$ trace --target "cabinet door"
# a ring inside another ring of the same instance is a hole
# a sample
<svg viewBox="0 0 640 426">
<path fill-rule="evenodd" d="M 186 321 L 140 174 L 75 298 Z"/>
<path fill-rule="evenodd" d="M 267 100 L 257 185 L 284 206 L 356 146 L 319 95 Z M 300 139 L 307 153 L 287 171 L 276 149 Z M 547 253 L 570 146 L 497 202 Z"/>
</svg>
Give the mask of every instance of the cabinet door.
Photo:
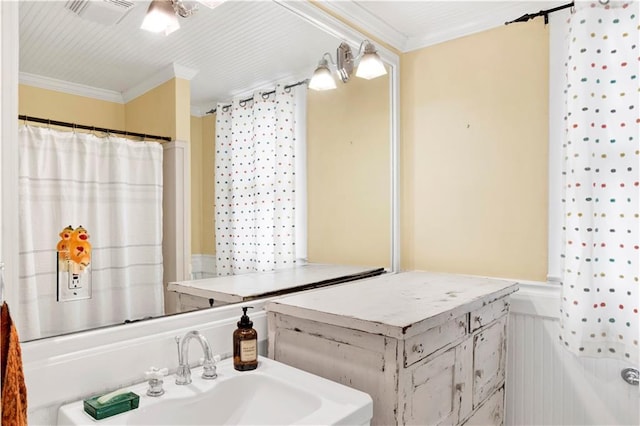
<svg viewBox="0 0 640 426">
<path fill-rule="evenodd" d="M 417 364 L 406 370 L 410 377 L 410 388 L 405 390 L 407 402 L 404 415 L 404 424 L 429 425 L 456 425 L 460 419 L 465 418 L 471 411 L 471 385 L 472 343 L 470 338 L 458 345 L 432 358 L 424 363 Z"/>
<path fill-rule="evenodd" d="M 504 383 L 506 354 L 506 322 L 507 316 L 505 315 L 473 336 L 473 363 L 474 367 L 473 378 L 473 408 L 475 409 L 489 396 Z"/>
<path fill-rule="evenodd" d="M 482 404 L 464 424 L 464 426 L 486 426 L 491 425 L 496 426 L 500 426 L 504 424 L 504 388 L 501 388 L 493 394 L 489 399 Z"/>
</svg>

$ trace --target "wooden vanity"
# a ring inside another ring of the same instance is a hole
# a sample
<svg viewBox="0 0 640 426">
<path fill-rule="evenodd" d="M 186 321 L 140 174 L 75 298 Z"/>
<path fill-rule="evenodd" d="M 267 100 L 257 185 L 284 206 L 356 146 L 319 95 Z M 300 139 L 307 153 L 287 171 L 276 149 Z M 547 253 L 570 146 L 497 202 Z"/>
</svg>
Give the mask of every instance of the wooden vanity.
<svg viewBox="0 0 640 426">
<path fill-rule="evenodd" d="M 421 272 L 406 272 L 397 274 L 389 274 L 344 285 L 281 298 L 267 304 L 269 357 L 370 394 L 374 402 L 373 424 L 382 425 L 410 424 L 431 425 L 449 424 L 480 425 L 501 425 L 504 421 L 504 392 L 507 330 L 508 296 L 519 288 L 515 282 L 483 278 Z"/>
</svg>

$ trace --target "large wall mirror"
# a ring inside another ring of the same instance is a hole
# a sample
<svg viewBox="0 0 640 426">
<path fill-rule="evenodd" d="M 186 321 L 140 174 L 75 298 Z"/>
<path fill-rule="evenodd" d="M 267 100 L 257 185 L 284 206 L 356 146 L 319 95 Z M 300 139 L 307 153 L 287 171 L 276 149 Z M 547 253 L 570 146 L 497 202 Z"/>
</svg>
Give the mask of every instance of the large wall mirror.
<svg viewBox="0 0 640 426">
<path fill-rule="evenodd" d="M 137 123 L 144 123 L 144 132 L 168 137 L 191 145 L 188 175 L 191 197 L 187 210 L 191 233 L 184 251 L 194 266 L 194 278 L 210 276 L 207 259 L 215 259 L 214 210 L 215 113 L 207 113 L 221 102 L 248 96 L 257 90 L 270 90 L 277 84 L 293 84 L 311 77 L 325 51 L 335 58 L 337 46 L 345 40 L 356 52 L 364 37 L 307 2 L 227 1 L 213 9 L 194 2 L 183 2 L 186 9 L 198 5 L 198 12 L 179 20 L 180 29 L 166 36 L 139 29 L 150 2 L 137 2 L 122 16 L 109 23 L 89 12 L 79 15 L 67 9 L 65 1 L 26 2 L 19 4 L 20 58 L 19 115 L 98 127 L 136 131 Z M 369 80 L 352 77 L 347 83 L 338 82 L 336 91 L 306 91 L 306 255 L 308 262 L 379 267 L 395 270 L 399 269 L 397 169 L 397 56 L 378 45 L 378 52 L 387 63 L 388 75 Z M 132 316 L 126 304 L 108 291 L 111 287 L 120 289 L 120 283 L 99 282 L 101 242 L 95 237 L 103 223 L 93 223 L 88 230 L 94 250 L 93 294 L 90 299 L 56 302 L 56 242 L 63 226 L 90 225 L 61 217 L 59 229 L 51 229 L 50 243 L 29 249 L 39 253 L 35 262 L 52 262 L 48 274 L 51 281 L 26 289 L 7 282 L 22 341 L 31 340 L 163 315 L 164 311 Z M 58 131 L 81 131 L 20 119 L 19 126 L 39 126 Z M 175 118 L 170 125 L 157 113 L 162 107 Z M 19 269 L 20 282 L 31 273 L 23 264 Z M 39 321 L 37 328 L 24 325 L 27 321 Z M 173 77 L 162 79 L 168 70 L 175 72 Z M 73 319 L 61 321 L 63 315 Z"/>
</svg>

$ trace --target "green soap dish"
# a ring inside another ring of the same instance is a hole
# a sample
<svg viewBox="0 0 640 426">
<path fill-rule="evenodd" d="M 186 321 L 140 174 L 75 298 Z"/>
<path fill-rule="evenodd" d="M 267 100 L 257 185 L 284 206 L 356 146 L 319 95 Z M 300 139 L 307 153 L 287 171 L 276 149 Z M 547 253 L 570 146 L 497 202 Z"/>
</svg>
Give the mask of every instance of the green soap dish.
<svg viewBox="0 0 640 426">
<path fill-rule="evenodd" d="M 97 420 L 99 420 L 138 408 L 140 396 L 132 392 L 127 392 L 114 397 L 107 402 L 102 404 L 97 401 L 100 396 L 96 396 L 90 399 L 84 400 L 84 411 Z"/>
</svg>

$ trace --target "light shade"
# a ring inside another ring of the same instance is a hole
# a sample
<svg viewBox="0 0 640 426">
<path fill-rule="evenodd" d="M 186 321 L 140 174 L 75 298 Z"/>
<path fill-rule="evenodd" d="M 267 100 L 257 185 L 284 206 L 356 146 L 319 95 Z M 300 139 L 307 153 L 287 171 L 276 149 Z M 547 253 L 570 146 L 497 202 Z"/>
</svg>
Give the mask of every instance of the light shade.
<svg viewBox="0 0 640 426">
<path fill-rule="evenodd" d="M 364 53 L 357 68 L 356 75 L 358 78 L 371 79 L 387 74 L 387 72 L 383 62 L 377 53 L 373 44 L 367 43 Z"/>
<path fill-rule="evenodd" d="M 309 83 L 308 88 L 314 90 L 319 91 L 336 89 L 336 84 L 333 76 L 331 72 L 328 67 L 328 63 L 326 59 L 322 59 L 319 64 L 314 73 Z"/>
<path fill-rule="evenodd" d="M 150 5 L 144 20 L 141 26 L 141 29 L 156 33 L 164 32 L 165 36 L 180 28 L 180 26 L 174 9 L 171 0 L 153 0 Z"/>
</svg>

